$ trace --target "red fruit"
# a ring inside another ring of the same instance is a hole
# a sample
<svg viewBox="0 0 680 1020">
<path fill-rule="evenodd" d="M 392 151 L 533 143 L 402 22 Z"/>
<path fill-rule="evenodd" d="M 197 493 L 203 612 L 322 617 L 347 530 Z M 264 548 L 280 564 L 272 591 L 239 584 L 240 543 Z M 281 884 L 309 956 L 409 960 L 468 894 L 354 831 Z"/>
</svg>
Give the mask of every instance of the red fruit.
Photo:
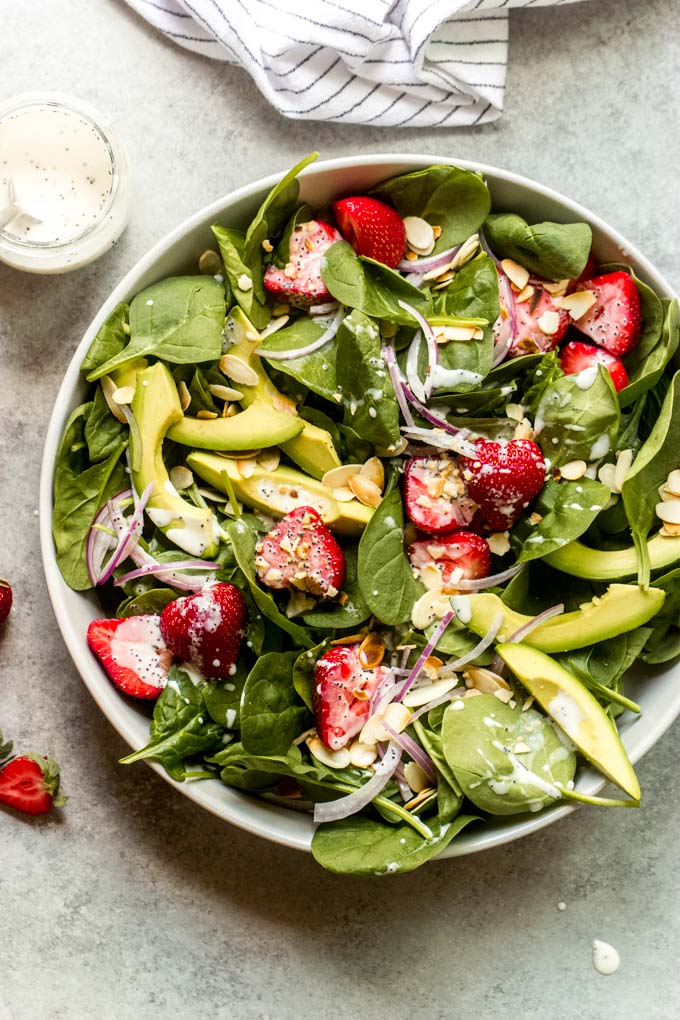
<svg viewBox="0 0 680 1020">
<path fill-rule="evenodd" d="M 359 733 L 370 716 L 371 697 L 388 671 L 385 667 L 364 668 L 359 659 L 359 644 L 331 647 L 316 663 L 313 687 L 313 702 L 318 734 L 325 745 L 334 750 L 344 747 L 350 739 Z M 356 697 L 357 692 L 363 692 L 363 698 Z"/>
<path fill-rule="evenodd" d="M 590 338 L 597 344 L 615 355 L 625 355 L 635 348 L 640 339 L 642 322 L 639 293 L 631 276 L 622 270 L 595 277 L 580 283 L 577 290 L 591 290 L 595 295 L 595 303 L 584 315 L 574 322 L 575 327 Z"/>
<path fill-rule="evenodd" d="M 256 547 L 255 566 L 259 579 L 268 586 L 275 589 L 294 589 L 324 598 L 332 598 L 337 596 L 345 581 L 346 569 L 345 557 L 340 547 L 316 510 L 308 506 L 299 507 L 285 515 L 268 534 L 263 537 Z"/>
<path fill-rule="evenodd" d="M 283 270 L 271 264 L 267 269 L 264 276 L 264 286 L 275 299 L 303 308 L 333 300 L 321 277 L 321 264 L 323 256 L 330 246 L 342 239 L 338 231 L 324 221 L 312 220 L 296 227 L 291 235 L 289 261 Z"/>
<path fill-rule="evenodd" d="M 569 315 L 567 311 L 557 308 L 551 295 L 545 290 L 537 288 L 532 296 L 526 301 L 515 303 L 515 313 L 517 328 L 510 352 L 511 356 L 540 352 L 547 352 L 553 350 L 566 333 L 569 325 Z M 547 323 L 541 318 L 547 313 L 557 313 L 558 317 L 557 329 L 553 332 L 545 332 Z"/>
<path fill-rule="evenodd" d="M 386 265 L 394 269 L 404 257 L 406 249 L 406 239 L 403 221 L 395 209 L 376 199 L 364 196 L 356 196 L 337 201 L 332 205 L 341 233 L 359 255 L 369 257 Z"/>
<path fill-rule="evenodd" d="M 0 769 L 0 803 L 10 806 L 26 814 L 35 816 L 47 813 L 50 809 L 58 792 L 60 779 L 58 766 L 50 759 L 45 759 L 29 756 L 21 756 L 11 760 Z"/>
<path fill-rule="evenodd" d="M 574 374 L 598 364 L 602 364 L 608 371 L 617 392 L 625 388 L 629 382 L 627 372 L 621 359 L 605 350 L 588 343 L 577 341 L 571 341 L 560 351 L 560 361 L 562 369 L 567 375 Z"/>
<path fill-rule="evenodd" d="M 232 671 L 237 659 L 247 620 L 247 609 L 242 593 L 235 586 L 225 582 L 219 582 L 198 593 L 176 599 L 164 608 L 159 618 L 160 632 L 168 647 L 182 661 L 195 667 L 207 678 L 227 677 Z"/>
<path fill-rule="evenodd" d="M 485 539 L 471 531 L 462 530 L 434 539 L 430 538 L 412 543 L 408 553 L 411 564 L 421 573 L 425 567 L 435 567 L 439 572 L 442 585 L 452 587 L 462 578 L 471 579 L 482 578 L 489 575 L 491 558 L 488 544 Z"/>
<path fill-rule="evenodd" d="M 158 698 L 166 682 L 168 669 L 172 663 L 172 657 L 161 634 L 158 615 L 140 615 L 123 619 L 102 619 L 92 621 L 88 627 L 87 638 L 90 647 L 100 660 L 115 685 L 124 693 L 133 697 L 150 700 Z"/>
<path fill-rule="evenodd" d="M 0 579 L 0 625 L 8 618 L 12 606 L 13 598 L 13 594 L 11 586 L 7 581 Z"/>
<path fill-rule="evenodd" d="M 420 529 L 431 534 L 443 534 L 454 531 L 470 523 L 476 511 L 476 506 L 469 494 L 461 472 L 460 464 L 457 458 L 442 454 L 437 457 L 414 457 L 407 461 L 404 474 L 404 504 L 410 520 Z"/>
<path fill-rule="evenodd" d="M 489 525 L 496 530 L 505 530 L 512 526 L 543 486 L 546 468 L 540 448 L 530 440 L 512 440 L 508 442 L 484 441 L 476 443 L 477 457 L 467 462 L 472 478 L 469 482 L 469 492 L 479 505 L 481 514 Z"/>
</svg>

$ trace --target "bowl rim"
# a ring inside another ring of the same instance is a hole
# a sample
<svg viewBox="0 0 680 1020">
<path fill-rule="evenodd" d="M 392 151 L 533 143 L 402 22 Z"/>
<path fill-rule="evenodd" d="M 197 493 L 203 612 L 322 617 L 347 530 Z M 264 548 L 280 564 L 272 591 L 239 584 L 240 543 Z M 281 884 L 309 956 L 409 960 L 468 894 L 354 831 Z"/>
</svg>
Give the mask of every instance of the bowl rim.
<svg viewBox="0 0 680 1020">
<path fill-rule="evenodd" d="M 40 474 L 39 525 L 42 560 L 48 591 L 58 625 L 70 655 L 84 683 L 106 718 L 131 748 L 137 750 L 137 741 L 125 719 L 126 702 L 121 700 L 120 713 L 105 702 L 110 683 L 89 650 L 85 637 L 62 605 L 62 596 L 69 591 L 56 564 L 51 528 L 53 469 L 63 426 L 73 406 L 73 396 L 80 376 L 79 365 L 96 332 L 117 304 L 132 295 L 138 282 L 172 246 L 191 232 L 228 213 L 234 205 L 274 186 L 282 178 L 279 171 L 233 190 L 194 213 L 156 242 L 125 274 L 100 307 L 75 350 L 61 382 L 47 428 Z M 398 164 L 403 167 L 394 173 L 410 172 L 441 163 L 479 172 L 507 185 L 521 187 L 564 207 L 569 213 L 595 227 L 627 255 L 661 295 L 672 299 L 676 295 L 666 279 L 634 245 L 589 209 L 552 188 L 523 175 L 481 162 L 426 154 L 383 152 L 321 160 L 302 170 L 301 179 L 332 171 L 340 171 L 383 164 Z M 312 828 L 309 822 L 303 831 L 294 831 L 294 825 L 274 825 L 272 811 L 296 818 L 300 816 L 224 786 L 218 779 L 195 783 L 176 783 L 157 762 L 146 761 L 148 765 L 177 790 L 208 811 L 250 833 L 290 848 L 310 852 Z M 469 833 L 468 838 L 453 842 L 435 860 L 475 853 L 519 839 L 573 813 L 578 805 L 559 803 L 531 816 L 508 816 L 507 825 Z M 680 684 L 675 697 L 629 755 L 635 764 L 665 732 L 680 713 Z M 586 792 L 594 793 L 607 783 L 602 777 L 592 772 Z M 232 795 L 213 799 L 205 792 L 210 786 Z"/>
</svg>

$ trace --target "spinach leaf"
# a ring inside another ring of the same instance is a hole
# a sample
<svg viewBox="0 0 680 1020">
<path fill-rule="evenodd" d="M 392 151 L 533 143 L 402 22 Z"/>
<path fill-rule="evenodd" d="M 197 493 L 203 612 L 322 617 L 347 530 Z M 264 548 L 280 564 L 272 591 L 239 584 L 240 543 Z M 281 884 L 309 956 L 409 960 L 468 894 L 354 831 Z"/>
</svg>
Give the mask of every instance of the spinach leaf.
<svg viewBox="0 0 680 1020">
<path fill-rule="evenodd" d="M 538 359 L 529 366 L 534 370 L 527 374 L 529 384 L 526 390 L 522 393 L 521 402 L 532 417 L 536 414 L 543 398 L 547 391 L 559 380 L 564 378 L 565 374 L 562 369 L 557 351 L 551 351 L 544 354 L 526 355 L 516 361 L 523 361 L 527 358 Z"/>
<path fill-rule="evenodd" d="M 436 651 L 450 657 L 459 657 L 470 652 L 479 642 L 479 637 L 468 630 L 454 618 L 446 629 L 436 645 Z M 493 660 L 494 656 L 493 649 L 489 648 L 474 659 L 474 665 L 489 665 Z M 411 643 L 415 641 L 424 645 L 422 632 L 415 632 L 408 635 L 407 642 Z M 433 624 L 424 631 L 425 639 L 431 640 L 437 625 Z"/>
<path fill-rule="evenodd" d="M 217 750 L 222 741 L 223 730 L 221 726 L 207 720 L 207 713 L 200 688 L 195 686 L 186 672 L 173 665 L 168 674 L 168 683 L 155 705 L 150 731 L 151 740 L 145 747 L 121 759 L 121 763 L 128 764 L 147 758 L 159 762 L 173 779 L 180 782 L 184 780 L 187 774 L 184 760 Z"/>
<path fill-rule="evenodd" d="M 557 660 L 568 670 L 576 675 L 606 707 L 609 714 L 615 718 L 625 710 L 625 706 L 617 700 L 617 695 L 623 694 L 623 676 L 639 657 L 652 633 L 652 627 L 645 626 L 593 645 L 556 656 Z"/>
<path fill-rule="evenodd" d="M 401 493 L 396 489 L 384 497 L 375 511 L 359 542 L 358 565 L 359 588 L 364 599 L 373 614 L 385 625 L 394 626 L 409 620 L 414 602 L 425 590 L 415 578 L 404 549 L 404 525 Z"/>
<path fill-rule="evenodd" d="M 514 708 L 499 702 L 493 695 L 483 694 L 471 699 L 460 700 L 445 709 L 442 726 L 442 738 L 444 755 L 466 797 L 479 808 L 493 815 L 504 815 L 536 810 L 559 799 L 549 791 L 557 782 L 565 786 L 575 775 L 576 755 L 566 747 L 556 729 L 546 717 L 531 708 L 523 712 L 519 702 Z"/>
<path fill-rule="evenodd" d="M 433 837 L 426 839 L 407 824 L 392 825 L 358 815 L 339 821 L 320 825 L 315 832 L 312 841 L 312 853 L 316 861 L 329 871 L 339 874 L 375 876 L 412 871 L 440 853 L 462 829 L 479 818 L 469 815 L 459 816 L 453 820 L 442 823 L 437 819 L 428 822 Z"/>
<path fill-rule="evenodd" d="M 458 813 L 462 804 L 462 790 L 444 755 L 440 723 L 438 727 L 431 726 L 428 712 L 428 725 L 422 720 L 418 720 L 413 724 L 413 728 L 419 741 L 437 768 L 437 786 L 438 818 L 441 823 L 449 821 Z"/>
<path fill-rule="evenodd" d="M 336 337 L 319 350 L 302 357 L 274 362 L 276 370 L 293 378 L 310 390 L 324 398 L 334 402 L 337 391 L 336 363 L 338 347 L 338 341 Z M 321 337 L 326 327 L 326 323 L 322 324 L 304 315 L 290 325 L 278 330 L 263 340 L 260 347 L 263 351 L 293 350 L 304 347 Z"/>
<path fill-rule="evenodd" d="M 191 402 L 186 413 L 196 417 L 198 411 L 206 411 L 217 412 L 218 408 L 214 401 L 209 389 L 209 383 L 201 369 L 196 368 L 191 378 L 188 388 L 191 399 Z"/>
<path fill-rule="evenodd" d="M 641 448 L 622 486 L 622 497 L 638 558 L 638 581 L 643 586 L 648 586 L 650 577 L 650 563 L 646 537 L 656 520 L 655 507 L 658 500 L 658 489 L 665 481 L 670 471 L 677 467 L 680 447 L 680 373 L 676 373 L 664 400 L 660 414 L 651 433 Z"/>
<path fill-rule="evenodd" d="M 125 600 L 118 608 L 116 615 L 119 619 L 138 615 L 153 614 L 160 614 L 167 604 L 179 597 L 173 589 L 164 587 L 150 588 L 151 589 Z"/>
<path fill-rule="evenodd" d="M 397 272 L 374 260 L 358 256 L 347 242 L 339 241 L 329 248 L 323 259 L 321 273 L 324 282 L 331 295 L 342 304 L 358 310 L 369 316 L 411 326 L 413 322 L 412 316 L 399 305 L 400 300 L 408 303 L 423 314 L 431 312 L 430 300 L 427 294 L 412 285 Z"/>
<path fill-rule="evenodd" d="M 485 255 L 480 255 L 466 265 L 457 273 L 449 287 L 439 293 L 434 300 L 435 314 L 455 318 L 486 318 L 487 326 L 483 327 L 484 338 L 478 340 L 454 341 L 439 345 L 439 365 L 446 370 L 465 370 L 485 377 L 491 369 L 493 358 L 493 326 L 499 314 L 499 295 L 498 276 L 492 260 Z M 456 385 L 458 391 L 477 387 L 478 383 Z"/>
<path fill-rule="evenodd" d="M 663 663 L 680 654 L 680 568 L 677 568 L 654 580 L 654 587 L 662 588 L 666 593 L 666 598 L 660 610 L 650 622 L 651 631 L 641 656 L 644 661 L 651 664 Z"/>
<path fill-rule="evenodd" d="M 583 223 L 560 224 L 548 221 L 530 225 L 518 214 L 491 214 L 484 223 L 484 231 L 491 247 L 497 256 L 514 260 L 532 273 L 553 281 L 578 278 L 585 267 L 591 247 L 592 235 L 590 225 Z"/>
<path fill-rule="evenodd" d="M 516 545 L 519 563 L 543 557 L 584 534 L 611 497 L 608 487 L 593 479 L 584 477 L 576 481 L 548 479 L 530 511 L 541 515 L 541 520 L 535 525 L 530 524 L 530 514 L 526 513 L 513 531 L 513 541 Z"/>
<path fill-rule="evenodd" d="M 315 667 L 318 660 L 330 646 L 330 639 L 327 638 L 313 648 L 300 652 L 293 666 L 293 685 L 298 695 L 310 711 L 313 711 L 313 684 Z"/>
<path fill-rule="evenodd" d="M 248 675 L 243 692 L 241 707 L 241 738 L 246 753 L 260 755 L 285 755 L 293 739 L 301 732 L 307 712 L 306 707 L 300 703 L 293 682 L 293 667 L 298 655 L 297 651 L 282 653 L 268 653 L 259 658 Z"/>
<path fill-rule="evenodd" d="M 344 423 L 354 429 L 359 436 L 372 444 L 379 450 L 386 450 L 399 444 L 401 440 L 399 424 L 399 408 L 391 381 L 381 354 L 381 343 L 377 326 L 365 315 L 356 309 L 342 322 L 336 338 L 338 357 L 336 369 L 338 387 L 342 395 L 344 411 Z"/>
<path fill-rule="evenodd" d="M 236 231 L 225 228 L 219 225 L 213 225 L 211 229 L 218 243 L 230 288 L 234 299 L 257 330 L 262 330 L 267 324 L 270 318 L 270 311 L 263 298 L 258 297 L 260 288 L 255 289 L 252 271 L 242 256 L 245 238 Z M 244 288 L 240 285 L 250 280 L 250 285 Z"/>
<path fill-rule="evenodd" d="M 236 672 L 223 680 L 207 683 L 203 690 L 203 696 L 206 708 L 211 718 L 226 730 L 236 730 L 240 729 L 241 700 L 245 684 L 249 671 L 249 667 L 241 656 L 236 665 Z"/>
<path fill-rule="evenodd" d="M 57 563 L 66 582 L 72 589 L 82 591 L 92 587 L 86 564 L 85 549 L 89 530 L 96 514 L 107 499 L 127 486 L 127 477 L 120 459 L 127 444 L 122 441 L 107 459 L 88 467 L 83 454 L 86 447 L 84 436 L 85 423 L 93 405 L 89 403 L 76 409 L 67 422 L 56 459 L 54 479 L 54 502 L 52 527 Z"/>
<path fill-rule="evenodd" d="M 243 517 L 227 524 L 226 529 L 239 567 L 247 580 L 251 595 L 260 613 L 291 637 L 297 645 L 304 647 L 312 647 L 314 642 L 308 631 L 288 618 L 280 612 L 272 596 L 257 585 L 254 563 L 257 533 Z"/>
<path fill-rule="evenodd" d="M 100 328 L 88 350 L 81 364 L 80 371 L 87 375 L 120 353 L 127 343 L 129 331 L 129 306 L 125 303 L 119 303 Z"/>
<path fill-rule="evenodd" d="M 239 789 L 259 792 L 276 786 L 282 777 L 292 778 L 303 784 L 317 785 L 335 789 L 338 783 L 357 788 L 366 774 L 355 769 L 353 774 L 346 770 L 331 770 L 315 759 L 309 763 L 303 756 L 299 746 L 291 744 L 284 754 L 253 755 L 246 752 L 241 743 L 233 743 L 221 750 L 208 761 L 220 765 L 222 781 L 227 785 Z"/>
<path fill-rule="evenodd" d="M 419 216 L 434 226 L 440 226 L 442 232 L 435 245 L 434 252 L 442 251 L 465 240 L 477 231 L 488 215 L 491 205 L 491 198 L 487 187 L 481 175 L 454 166 L 436 165 L 426 169 L 394 177 L 373 189 L 372 194 L 394 205 L 401 216 Z"/>
<path fill-rule="evenodd" d="M 625 363 L 629 376 L 629 383 L 617 396 L 622 407 L 627 407 L 658 383 L 677 350 L 680 342 L 680 312 L 677 300 L 668 303 L 664 302 L 665 310 L 661 331 L 656 343 L 647 354 L 643 354 L 642 343 L 651 335 L 646 325 L 641 344 L 626 358 Z M 647 313 L 643 304 L 643 315 Z"/>
<path fill-rule="evenodd" d="M 88 449 L 89 457 L 92 462 L 97 462 L 107 459 L 120 445 L 126 437 L 127 428 L 111 414 L 100 386 L 98 386 L 94 395 L 92 409 L 87 418 L 84 430 L 84 436 Z"/>
<path fill-rule="evenodd" d="M 538 352 L 536 353 L 523 355 L 505 360 L 490 372 L 486 381 L 487 385 L 498 385 L 516 380 L 521 376 L 527 375 L 529 380 L 533 382 L 535 370 L 540 368 L 540 362 L 546 356 Z"/>
<path fill-rule="evenodd" d="M 347 600 L 342 604 L 335 602 L 326 603 L 321 602 L 315 610 L 304 614 L 304 621 L 307 626 L 323 630 L 332 629 L 355 628 L 359 626 L 371 615 L 371 611 L 362 594 L 358 578 L 358 547 L 354 545 L 343 547 L 346 565 L 346 577 L 342 591 Z"/>
<path fill-rule="evenodd" d="M 275 250 L 273 260 L 275 265 L 279 268 L 284 268 L 288 262 L 290 257 L 290 244 L 292 234 L 296 227 L 313 219 L 314 215 L 313 211 L 309 205 L 303 202 L 290 217 L 282 233 Z"/>
<path fill-rule="evenodd" d="M 115 368 L 138 357 L 151 355 L 176 364 L 213 361 L 220 357 L 222 350 L 222 333 L 225 315 L 225 288 L 212 277 L 198 276 L 185 276 L 164 279 L 146 288 L 135 296 L 130 306 L 130 342 L 125 348 L 89 373 L 87 377 L 90 382 L 109 373 Z"/>
<path fill-rule="evenodd" d="M 581 388 L 578 375 L 563 376 L 551 384 L 543 394 L 535 416 L 535 430 L 538 434 L 537 441 L 550 465 L 555 466 L 576 459 L 591 461 L 599 460 L 615 447 L 619 429 L 620 413 L 615 391 L 609 374 L 603 366 L 599 366 L 593 383 L 585 389 Z"/>
</svg>

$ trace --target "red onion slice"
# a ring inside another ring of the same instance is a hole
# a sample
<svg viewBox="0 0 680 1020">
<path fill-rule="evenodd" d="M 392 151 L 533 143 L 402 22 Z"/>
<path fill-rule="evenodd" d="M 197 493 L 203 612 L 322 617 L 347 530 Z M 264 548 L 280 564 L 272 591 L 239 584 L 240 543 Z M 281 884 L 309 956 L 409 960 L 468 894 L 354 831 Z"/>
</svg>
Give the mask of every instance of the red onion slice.
<svg viewBox="0 0 680 1020">
<path fill-rule="evenodd" d="M 425 662 L 435 648 L 437 644 L 455 615 L 453 609 L 446 612 L 435 629 L 434 633 L 423 649 L 414 666 L 411 670 L 408 677 L 401 686 L 392 700 L 400 702 L 417 678 Z"/>
<path fill-rule="evenodd" d="M 404 419 L 408 425 L 413 426 L 415 423 L 406 399 L 404 392 L 404 386 L 399 367 L 396 360 L 396 356 L 393 348 L 388 345 L 383 349 L 383 356 L 386 363 L 396 398 L 401 412 Z"/>
<path fill-rule="evenodd" d="M 503 613 L 497 613 L 493 619 L 490 627 L 487 633 L 478 643 L 475 647 L 452 662 L 448 663 L 439 670 L 438 678 L 443 679 L 450 676 L 475 659 L 487 649 L 494 642 L 503 622 Z"/>
<path fill-rule="evenodd" d="M 491 368 L 496 368 L 500 364 L 501 364 L 511 349 L 512 343 L 512 337 L 508 336 L 507 338 L 499 343 L 494 347 L 494 351 Z"/>
<path fill-rule="evenodd" d="M 426 379 L 423 388 L 424 399 L 426 399 L 431 395 L 432 389 L 432 377 L 435 366 L 438 364 L 438 348 L 434 332 L 430 324 L 418 310 L 406 302 L 398 300 L 399 306 L 414 318 L 419 325 L 426 340 L 428 351 L 428 362 L 426 372 Z M 417 357 L 416 355 L 414 369 L 417 377 Z"/>
<path fill-rule="evenodd" d="M 511 635 L 506 639 L 506 643 L 519 643 L 539 626 L 547 621 L 564 613 L 565 608 L 564 604 L 558 604 L 544 611 L 519 628 Z M 491 667 L 494 672 L 502 675 L 505 668 L 505 664 L 498 654 L 494 660 Z"/>
<path fill-rule="evenodd" d="M 435 708 L 451 700 L 455 697 L 459 697 L 465 692 L 466 688 L 456 687 L 416 710 L 411 717 L 412 724 L 423 715 Z"/>
<path fill-rule="evenodd" d="M 116 568 L 130 556 L 133 550 L 137 545 L 143 529 L 143 521 L 144 511 L 154 487 L 154 482 L 150 482 L 143 492 L 124 532 L 119 535 L 119 544 L 117 549 L 111 557 L 106 568 L 96 583 L 103 584 L 109 580 Z"/>
<path fill-rule="evenodd" d="M 404 259 L 397 265 L 397 269 L 401 272 L 408 273 L 423 273 L 439 267 L 445 267 L 450 262 L 460 249 L 462 245 L 460 244 L 437 254 L 412 260 Z"/>
<path fill-rule="evenodd" d="M 141 577 L 153 575 L 166 575 L 177 578 L 183 581 L 189 581 L 196 582 L 196 587 L 201 587 L 212 580 L 208 575 L 191 577 L 185 577 L 183 571 L 190 570 L 216 571 L 220 569 L 220 563 L 198 560 L 187 560 L 167 563 L 154 562 L 146 564 L 117 578 L 114 582 L 114 586 L 121 586 L 130 581 Z"/>
<path fill-rule="evenodd" d="M 468 592 L 476 592 L 483 591 L 491 587 L 501 584 L 514 577 L 524 568 L 525 564 L 517 564 L 502 572 L 482 578 L 470 579 L 463 578 L 456 583 L 455 587 L 461 591 Z"/>
<path fill-rule="evenodd" d="M 406 733 L 400 733 L 395 730 L 387 723 L 384 721 L 380 724 L 390 736 L 392 740 L 398 744 L 412 759 L 422 770 L 434 786 L 437 782 L 437 771 L 435 766 L 431 759 L 423 749 Z"/>
<path fill-rule="evenodd" d="M 475 459 L 478 454 L 474 445 L 463 437 L 468 434 L 466 430 L 451 431 L 454 427 L 450 425 L 446 428 L 444 423 L 437 419 L 436 429 L 428 429 L 417 427 L 402 427 L 401 432 L 409 439 L 413 438 L 437 449 L 449 450 L 469 459 Z M 440 430 L 438 435 L 436 431 Z"/>
<path fill-rule="evenodd" d="M 265 360 L 283 361 L 288 360 L 294 360 L 308 355 L 322 348 L 335 337 L 344 316 L 344 309 L 340 307 L 332 320 L 319 338 L 304 347 L 291 350 L 277 351 L 262 350 L 259 346 L 254 352 Z"/>
<path fill-rule="evenodd" d="M 391 740 L 383 758 L 375 767 L 374 775 L 356 791 L 346 796 L 333 801 L 316 804 L 314 810 L 314 821 L 318 823 L 329 822 L 346 818 L 362 810 L 382 791 L 392 777 L 401 759 L 402 753 L 401 748 Z"/>
<path fill-rule="evenodd" d="M 423 385 L 418 374 L 418 363 L 420 351 L 420 345 L 422 333 L 418 329 L 409 347 L 406 362 L 406 376 L 410 387 L 420 400 L 425 401 L 427 398 Z"/>
<path fill-rule="evenodd" d="M 480 228 L 478 232 L 479 244 L 486 255 L 493 261 L 497 268 L 500 268 L 501 264 L 500 260 L 496 258 L 488 243 L 482 228 Z"/>
<path fill-rule="evenodd" d="M 327 303 L 311 306 L 309 309 L 310 316 L 321 316 L 331 314 L 335 314 L 339 307 L 339 303 L 336 301 L 327 302 Z"/>
</svg>

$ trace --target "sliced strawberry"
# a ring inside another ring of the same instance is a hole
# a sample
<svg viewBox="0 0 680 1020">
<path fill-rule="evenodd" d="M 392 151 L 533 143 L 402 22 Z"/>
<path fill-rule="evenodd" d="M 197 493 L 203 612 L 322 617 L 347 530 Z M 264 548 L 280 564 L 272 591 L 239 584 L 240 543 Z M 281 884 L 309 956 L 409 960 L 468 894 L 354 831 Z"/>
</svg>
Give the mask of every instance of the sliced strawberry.
<svg viewBox="0 0 680 1020">
<path fill-rule="evenodd" d="M 410 520 L 420 529 L 431 534 L 443 534 L 454 531 L 469 524 L 477 508 L 467 489 L 458 459 L 442 453 L 437 457 L 412 457 L 406 463 L 404 477 L 404 504 Z"/>
<path fill-rule="evenodd" d="M 52 759 L 29 755 L 24 755 L 11 760 L 0 769 L 0 803 L 10 806 L 26 814 L 35 816 L 47 813 L 55 802 L 59 805 L 58 791 L 60 781 L 59 768 Z"/>
<path fill-rule="evenodd" d="M 332 647 L 316 662 L 313 689 L 313 703 L 319 737 L 330 749 L 337 750 L 345 746 L 349 740 L 360 732 L 370 715 L 371 698 L 388 671 L 385 667 L 364 668 L 359 659 L 359 644 Z"/>
<path fill-rule="evenodd" d="M 283 269 L 270 264 L 264 275 L 264 286 L 276 300 L 289 303 L 297 307 L 306 308 L 316 304 L 333 300 L 321 277 L 321 263 L 324 254 L 331 245 L 342 239 L 337 230 L 325 222 L 318 220 L 312 220 L 296 227 L 291 235 L 289 261 Z"/>
<path fill-rule="evenodd" d="M 617 392 L 625 388 L 629 381 L 622 359 L 597 346 L 579 341 L 571 341 L 563 347 L 560 353 L 560 361 L 562 369 L 567 375 L 578 373 L 597 364 L 603 364 L 610 375 L 615 388 Z"/>
<path fill-rule="evenodd" d="M 536 287 L 534 293 L 528 300 L 520 302 L 515 301 L 516 335 L 511 348 L 511 356 L 540 352 L 547 352 L 553 350 L 566 333 L 569 325 L 569 315 L 567 311 L 557 308 L 551 295 L 546 290 Z"/>
<path fill-rule="evenodd" d="M 406 250 L 406 236 L 402 219 L 392 207 L 376 199 L 365 196 L 354 196 L 337 201 L 332 205 L 342 235 L 352 246 L 357 254 L 371 258 L 394 269 L 403 258 Z"/>
<path fill-rule="evenodd" d="M 160 615 L 160 632 L 168 648 L 182 661 L 196 667 L 206 678 L 217 678 L 229 676 L 234 670 L 247 620 L 247 608 L 241 591 L 233 585 L 225 582 L 219 582 L 196 594 L 179 598 L 168 604 Z"/>
<path fill-rule="evenodd" d="M 167 680 L 167 673 L 172 661 L 172 657 L 161 634 L 158 615 L 140 615 L 123 619 L 102 619 L 92 621 L 88 627 L 87 638 L 90 647 L 99 659 L 114 683 L 122 692 L 133 697 L 150 700 L 158 698 Z"/>
<path fill-rule="evenodd" d="M 8 617 L 11 610 L 13 599 L 13 594 L 11 586 L 7 581 L 0 579 L 0 624 L 2 624 Z"/>
<path fill-rule="evenodd" d="M 575 327 L 590 338 L 597 344 L 615 355 L 625 355 L 637 346 L 640 338 L 642 324 L 639 292 L 631 276 L 623 270 L 595 277 L 578 284 L 577 291 L 589 290 L 595 295 L 595 303 L 584 315 L 574 322 Z"/>
<path fill-rule="evenodd" d="M 462 578 L 471 579 L 482 578 L 489 575 L 491 558 L 488 544 L 485 539 L 471 531 L 461 530 L 435 539 L 430 538 L 419 540 L 411 544 L 408 553 L 411 564 L 416 568 L 427 587 L 436 587 L 440 585 L 452 587 Z M 435 571 L 439 573 L 439 585 L 429 582 L 436 577 Z"/>
<path fill-rule="evenodd" d="M 470 494 L 479 505 L 480 511 L 487 523 L 496 530 L 506 530 L 516 522 L 523 511 L 541 490 L 544 482 L 546 468 L 541 449 L 530 440 L 515 440 L 500 442 L 483 440 L 476 443 L 477 457 L 467 462 L 471 477 L 468 484 Z"/>
<path fill-rule="evenodd" d="M 332 598 L 338 595 L 345 581 L 346 565 L 342 550 L 316 510 L 307 505 L 295 509 L 284 516 L 276 525 L 257 545 L 255 565 L 259 579 L 269 587 L 276 589 L 293 589 L 323 598 Z"/>
</svg>

